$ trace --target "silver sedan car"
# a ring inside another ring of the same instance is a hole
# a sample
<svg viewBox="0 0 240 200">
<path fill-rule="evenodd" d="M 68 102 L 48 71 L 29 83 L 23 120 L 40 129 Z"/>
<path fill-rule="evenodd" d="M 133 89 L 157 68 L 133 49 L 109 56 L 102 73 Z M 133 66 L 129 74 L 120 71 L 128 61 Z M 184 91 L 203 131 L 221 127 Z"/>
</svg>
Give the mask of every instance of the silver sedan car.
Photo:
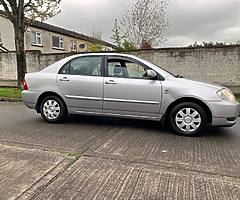
<svg viewBox="0 0 240 200">
<path fill-rule="evenodd" d="M 53 64 L 39 72 L 26 74 L 22 96 L 23 103 L 29 108 L 34 109 L 41 114 L 42 118 L 48 122 L 54 123 L 62 121 L 70 114 L 80 114 L 141 119 L 148 120 L 165 121 L 176 132 L 182 135 L 192 135 L 197 133 L 208 125 L 232 127 L 235 124 L 240 112 L 240 106 L 232 92 L 225 87 L 189 80 L 173 75 L 165 70 L 156 65 L 135 56 L 115 53 L 96 53 L 70 56 Z"/>
</svg>

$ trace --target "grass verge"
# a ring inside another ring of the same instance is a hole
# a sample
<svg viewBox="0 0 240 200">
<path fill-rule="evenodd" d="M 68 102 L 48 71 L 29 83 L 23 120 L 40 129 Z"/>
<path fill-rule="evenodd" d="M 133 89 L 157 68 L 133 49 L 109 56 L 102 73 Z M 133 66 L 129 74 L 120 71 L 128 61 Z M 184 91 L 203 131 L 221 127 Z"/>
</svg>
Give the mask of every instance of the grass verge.
<svg viewBox="0 0 240 200">
<path fill-rule="evenodd" d="M 10 88 L 0 87 L 0 97 L 11 98 L 20 99 L 21 97 L 21 90 L 19 89 L 14 88 Z"/>
</svg>

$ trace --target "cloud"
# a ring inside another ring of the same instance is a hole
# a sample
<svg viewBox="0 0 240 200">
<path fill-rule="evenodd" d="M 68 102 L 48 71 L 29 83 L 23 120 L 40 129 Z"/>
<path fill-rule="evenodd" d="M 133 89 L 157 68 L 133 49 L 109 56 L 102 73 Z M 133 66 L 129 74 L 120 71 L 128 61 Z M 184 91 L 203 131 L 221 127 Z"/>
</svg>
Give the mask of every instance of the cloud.
<svg viewBox="0 0 240 200">
<path fill-rule="evenodd" d="M 204 41 L 235 42 L 240 39 L 240 4 L 239 0 L 170 0 L 170 4 L 168 10 L 168 16 L 170 24 L 170 37 L 164 46 L 185 46 L 197 41 L 201 42 Z M 131 4 L 134 0 L 63 0 L 61 7 L 63 12 L 48 21 L 49 22 L 72 30 L 91 35 L 93 30 L 98 30 L 103 32 L 103 39 L 111 42 L 112 29 L 115 18 L 119 18 L 123 10 Z"/>
<path fill-rule="evenodd" d="M 240 35 L 240 4 L 239 0 L 227 0 L 229 1 L 221 0 L 175 0 L 171 2 L 168 13 L 171 26 L 171 36 L 172 36 L 166 45 L 170 44 L 178 38 L 184 37 L 185 38 L 189 38 L 189 41 L 205 41 L 236 42 L 237 34 Z M 181 42 L 178 43 L 181 45 Z"/>
<path fill-rule="evenodd" d="M 114 1 L 110 0 L 64 0 L 61 6 L 62 12 L 58 15 L 47 22 L 54 24 L 59 25 L 69 29 L 77 31 L 81 33 L 92 34 L 93 30 L 97 30 L 102 32 L 105 40 L 111 41 L 112 30 L 115 18 L 119 18 L 123 9 L 129 4 L 129 0 Z"/>
</svg>

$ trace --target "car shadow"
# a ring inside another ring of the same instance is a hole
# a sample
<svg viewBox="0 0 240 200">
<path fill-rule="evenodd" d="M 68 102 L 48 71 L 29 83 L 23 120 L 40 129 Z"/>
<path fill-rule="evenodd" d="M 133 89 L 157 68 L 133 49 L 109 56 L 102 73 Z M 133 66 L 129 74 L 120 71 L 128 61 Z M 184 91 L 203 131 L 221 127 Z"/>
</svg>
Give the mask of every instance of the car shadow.
<svg viewBox="0 0 240 200">
<path fill-rule="evenodd" d="M 113 126 L 125 126 L 131 128 L 145 128 L 146 130 L 146 126 L 149 130 L 159 130 L 159 128 L 163 129 L 164 128 L 159 121 L 155 121 L 141 120 L 133 119 L 117 118 L 105 117 L 99 116 L 95 116 L 75 115 L 71 115 L 66 119 L 64 123 L 70 124 L 83 123 L 99 125 Z"/>
<path fill-rule="evenodd" d="M 102 125 L 112 127 L 120 126 L 130 128 L 142 130 L 146 131 L 158 132 L 162 134 L 174 135 L 179 136 L 174 132 L 173 132 L 169 126 L 158 121 L 154 121 L 142 120 L 134 119 L 116 118 L 97 116 L 75 115 L 70 115 L 64 122 L 64 123 L 69 124 L 73 124 L 75 125 L 80 123 L 81 124 L 88 124 L 102 126 Z M 203 130 L 196 135 L 192 136 L 195 137 L 225 137 L 230 136 L 229 132 L 227 128 L 218 127 L 214 127 L 208 126 Z"/>
<path fill-rule="evenodd" d="M 230 134 L 229 133 L 229 129 L 221 127 L 215 127 L 209 126 L 207 127 L 198 134 L 197 133 L 196 137 L 213 137 L 211 136 L 218 137 L 224 137 L 232 135 Z"/>
</svg>

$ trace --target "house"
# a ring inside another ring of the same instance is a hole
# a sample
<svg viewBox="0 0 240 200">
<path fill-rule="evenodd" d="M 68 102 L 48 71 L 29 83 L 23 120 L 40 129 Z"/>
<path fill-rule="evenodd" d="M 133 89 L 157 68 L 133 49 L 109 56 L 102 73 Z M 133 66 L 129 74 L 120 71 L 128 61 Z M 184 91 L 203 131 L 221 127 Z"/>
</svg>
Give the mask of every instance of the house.
<svg viewBox="0 0 240 200">
<path fill-rule="evenodd" d="M 26 50 L 39 50 L 43 53 L 58 53 L 79 52 L 83 52 L 87 51 L 92 44 L 96 44 L 101 46 L 105 50 L 112 50 L 116 48 L 114 45 L 104 41 L 72 31 L 56 26 L 41 22 L 37 21 L 33 21 L 25 33 L 25 46 Z M 3 11 L 0 11 L 0 52 L 15 51 L 14 32 L 13 26 L 10 20 L 8 19 Z"/>
</svg>

